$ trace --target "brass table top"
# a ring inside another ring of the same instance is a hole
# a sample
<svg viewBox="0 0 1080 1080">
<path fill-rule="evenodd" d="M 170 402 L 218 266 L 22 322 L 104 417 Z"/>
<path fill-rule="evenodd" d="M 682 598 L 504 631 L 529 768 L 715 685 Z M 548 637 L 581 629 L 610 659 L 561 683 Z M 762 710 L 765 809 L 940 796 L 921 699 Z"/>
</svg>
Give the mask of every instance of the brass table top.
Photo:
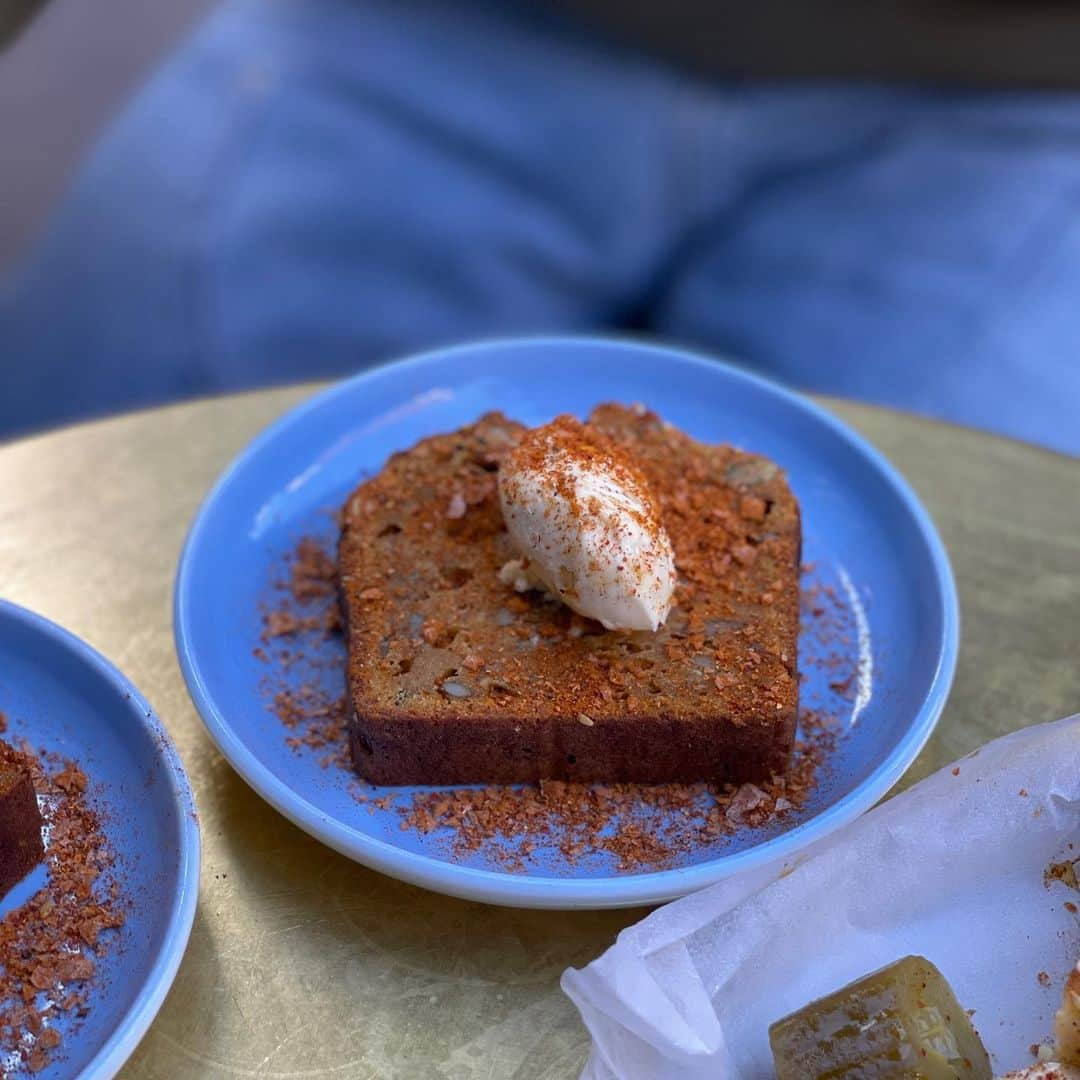
<svg viewBox="0 0 1080 1080">
<path fill-rule="evenodd" d="M 434 895 L 368 871 L 315 842 L 260 800 L 230 769 L 206 735 L 186 692 L 173 650 L 170 587 L 186 528 L 218 470 L 264 425 L 311 392 L 310 386 L 236 396 L 125 416 L 0 447 L 0 593 L 65 625 L 111 658 L 143 691 L 175 738 L 200 804 L 204 852 L 199 908 L 188 952 L 164 1008 L 122 1075 L 127 1080 L 239 1077 L 350 1077 L 557 1078 L 576 1076 L 587 1051 L 587 1035 L 558 986 L 558 974 L 599 954 L 642 910 L 556 913 L 499 909 Z M 957 681 L 939 728 L 904 782 L 926 774 L 1002 732 L 1080 710 L 1080 463 L 1024 445 L 875 408 L 831 401 L 825 404 L 867 436 L 899 466 L 928 505 L 949 549 L 959 585 L 963 625 Z"/>
</svg>

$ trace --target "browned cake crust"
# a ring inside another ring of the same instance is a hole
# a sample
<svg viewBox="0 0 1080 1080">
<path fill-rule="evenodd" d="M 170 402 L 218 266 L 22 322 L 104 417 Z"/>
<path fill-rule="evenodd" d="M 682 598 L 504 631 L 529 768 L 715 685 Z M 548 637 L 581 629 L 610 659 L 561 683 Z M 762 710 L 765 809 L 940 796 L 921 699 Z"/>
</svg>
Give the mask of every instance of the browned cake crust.
<svg viewBox="0 0 1080 1080">
<path fill-rule="evenodd" d="M 495 412 L 456 433 L 430 438 L 392 457 L 379 475 L 359 486 L 344 506 L 339 553 L 340 586 L 348 646 L 349 730 L 356 769 L 366 780 L 382 784 L 508 783 L 548 779 L 640 782 L 753 781 L 785 771 L 792 748 L 797 715 L 800 528 L 798 506 L 779 467 L 758 456 L 695 441 L 644 410 L 606 404 L 595 409 L 588 421 L 629 450 L 658 498 L 676 556 L 679 578 L 674 609 L 660 632 L 612 633 L 537 593 L 517 594 L 497 579 L 500 566 L 513 557 L 495 486 L 499 462 L 525 429 Z"/>
<path fill-rule="evenodd" d="M 4 895 L 40 862 L 44 854 L 41 834 L 42 822 L 30 773 L 20 754 L 7 744 L 0 742 L 0 898 Z"/>
</svg>

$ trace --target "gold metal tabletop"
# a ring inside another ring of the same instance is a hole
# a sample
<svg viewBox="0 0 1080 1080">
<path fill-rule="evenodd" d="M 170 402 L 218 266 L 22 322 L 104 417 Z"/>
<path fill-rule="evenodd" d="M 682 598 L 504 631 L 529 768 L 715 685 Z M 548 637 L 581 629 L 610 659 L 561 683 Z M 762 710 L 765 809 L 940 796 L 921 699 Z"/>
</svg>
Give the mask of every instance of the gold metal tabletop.
<svg viewBox="0 0 1080 1080">
<path fill-rule="evenodd" d="M 190 945 L 166 1005 L 122 1075 L 127 1080 L 239 1077 L 365 1077 L 544 1078 L 576 1076 L 587 1049 L 586 1034 L 557 983 L 562 969 L 589 961 L 643 910 L 554 913 L 501 909 L 440 897 L 361 868 L 311 839 L 265 804 L 235 775 L 209 740 L 189 699 L 175 658 L 171 626 L 171 583 L 185 531 L 203 495 L 224 465 L 260 428 L 311 392 L 310 387 L 237 396 L 153 411 L 61 431 L 0 448 L 0 594 L 60 622 L 106 654 L 141 688 L 176 740 L 199 802 L 204 848 L 199 908 Z M 955 687 L 937 732 L 906 782 L 1013 728 L 1080 710 L 1080 463 L 1027 446 L 866 406 L 826 402 L 898 464 L 928 505 L 949 547 L 961 594 L 962 643 Z"/>
</svg>

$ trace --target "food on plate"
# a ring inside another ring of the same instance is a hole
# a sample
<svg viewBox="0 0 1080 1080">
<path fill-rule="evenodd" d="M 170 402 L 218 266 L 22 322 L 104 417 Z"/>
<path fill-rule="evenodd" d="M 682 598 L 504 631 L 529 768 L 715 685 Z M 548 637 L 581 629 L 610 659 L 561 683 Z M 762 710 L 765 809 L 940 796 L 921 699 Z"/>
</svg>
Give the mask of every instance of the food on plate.
<svg viewBox="0 0 1080 1080">
<path fill-rule="evenodd" d="M 127 904 L 114 871 L 114 859 L 91 794 L 89 778 L 76 763 L 45 751 L 18 750 L 0 741 L 0 870 L 4 875 L 0 893 L 10 884 L 12 872 L 20 877 L 41 861 L 49 868 L 38 887 L 16 907 L 8 905 L 0 921 L 0 1077 L 38 1074 L 75 1042 L 84 1019 L 94 1010 L 94 994 L 105 984 L 98 971 L 103 960 L 118 943 L 116 931 L 124 924 Z"/>
<path fill-rule="evenodd" d="M 0 742 L 0 899 L 34 868 L 43 859 L 42 820 L 30 770 L 22 755 L 7 743 Z"/>
<path fill-rule="evenodd" d="M 940 971 L 924 957 L 909 956 L 861 978 L 770 1025 L 769 1035 L 778 1080 L 866 1080 L 878 1077 L 901 1080 L 991 1080 L 992 1072 L 988 1055 L 970 1019 Z"/>
<path fill-rule="evenodd" d="M 545 780 L 738 783 L 764 781 L 787 770 L 797 720 L 800 528 L 799 507 L 779 466 L 728 446 L 699 443 L 641 407 L 598 406 L 584 424 L 566 417 L 533 431 L 495 412 L 451 434 L 428 438 L 391 458 L 379 474 L 360 485 L 344 506 L 337 567 L 348 646 L 349 730 L 354 762 L 363 778 L 379 784 L 506 783 Z"/>
</svg>

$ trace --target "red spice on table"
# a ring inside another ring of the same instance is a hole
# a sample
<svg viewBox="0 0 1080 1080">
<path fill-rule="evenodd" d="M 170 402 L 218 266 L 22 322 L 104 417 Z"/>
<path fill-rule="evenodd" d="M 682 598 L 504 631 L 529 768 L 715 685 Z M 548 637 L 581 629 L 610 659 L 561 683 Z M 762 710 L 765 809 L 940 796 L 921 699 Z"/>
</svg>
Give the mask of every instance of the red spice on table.
<svg viewBox="0 0 1080 1080">
<path fill-rule="evenodd" d="M 807 804 L 825 773 L 839 734 L 838 720 L 825 709 L 804 709 L 800 718 L 801 735 L 789 773 L 759 785 L 666 784 L 662 785 L 544 782 L 538 785 L 480 786 L 412 793 L 408 798 L 367 787 L 353 773 L 346 737 L 345 694 L 328 692 L 316 679 L 299 683 L 288 677 L 300 657 L 316 674 L 344 672 L 344 657 L 325 648 L 325 637 L 340 628 L 334 561 L 316 539 L 304 538 L 288 556 L 288 577 L 276 583 L 274 604 L 264 616 L 263 646 L 279 646 L 273 652 L 257 646 L 255 653 L 270 669 L 265 685 L 268 708 L 286 728 L 286 743 L 297 752 L 317 751 L 321 767 L 347 771 L 357 802 L 370 812 L 394 810 L 400 817 L 400 828 L 443 842 L 456 858 L 478 853 L 512 871 L 520 871 L 546 848 L 572 864 L 599 853 L 612 858 L 621 871 L 649 871 L 673 865 L 705 843 L 718 842 L 742 829 L 782 825 Z M 821 662 L 838 675 L 834 682 L 846 690 L 854 681 L 849 653 L 837 640 L 850 634 L 852 620 L 834 590 L 817 586 L 804 607 L 810 614 L 805 628 L 833 646 Z M 439 641 L 441 627 L 429 622 L 417 628 L 418 637 Z M 483 657 L 469 656 L 466 667 L 483 668 Z M 294 648 L 281 646 L 285 637 L 295 641 Z M 585 713 L 578 720 L 587 725 L 592 721 Z M 757 507 L 746 507 L 751 518 Z"/>
<path fill-rule="evenodd" d="M 14 755 L 30 770 L 38 795 L 45 796 L 43 813 L 48 831 L 48 881 L 32 898 L 0 919 L 0 1059 L 13 1053 L 28 1071 L 35 1074 L 50 1064 L 63 1039 L 55 1025 L 61 1014 L 84 1018 L 91 1008 L 89 989 L 96 972 L 96 959 L 106 953 L 116 939 L 111 932 L 125 923 L 119 883 L 115 878 L 104 896 L 98 885 L 115 863 L 103 833 L 99 816 L 89 801 L 87 775 L 72 762 L 51 754 L 34 755 L 25 744 L 20 750 L 0 749 L 0 753 Z"/>
</svg>

